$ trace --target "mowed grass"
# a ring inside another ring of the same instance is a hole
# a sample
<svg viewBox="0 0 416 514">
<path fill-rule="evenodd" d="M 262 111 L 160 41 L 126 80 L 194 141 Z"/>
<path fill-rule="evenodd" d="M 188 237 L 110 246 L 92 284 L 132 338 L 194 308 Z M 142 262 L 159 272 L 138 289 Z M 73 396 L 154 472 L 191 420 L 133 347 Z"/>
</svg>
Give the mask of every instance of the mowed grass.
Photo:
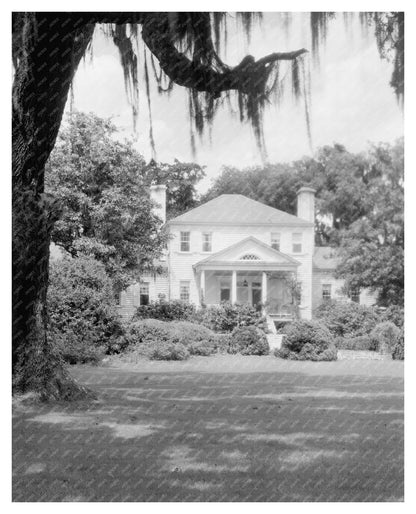
<svg viewBox="0 0 416 514">
<path fill-rule="evenodd" d="M 19 501 L 402 501 L 404 486 L 403 403 L 403 363 L 394 361 L 287 362 L 271 357 L 218 356 L 209 358 L 194 358 L 186 362 L 141 362 L 131 367 L 74 367 L 70 370 L 78 380 L 97 391 L 100 400 L 89 404 L 70 404 L 37 405 L 15 401 L 13 439 L 13 500 Z"/>
</svg>

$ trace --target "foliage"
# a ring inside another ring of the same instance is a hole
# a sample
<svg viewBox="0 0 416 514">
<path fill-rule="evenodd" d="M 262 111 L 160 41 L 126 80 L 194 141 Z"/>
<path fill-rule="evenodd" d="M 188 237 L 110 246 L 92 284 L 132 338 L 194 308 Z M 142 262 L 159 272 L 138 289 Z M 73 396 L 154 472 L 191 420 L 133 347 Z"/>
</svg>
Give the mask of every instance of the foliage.
<svg viewBox="0 0 416 514">
<path fill-rule="evenodd" d="M 74 363 L 78 362 L 97 361 L 104 352 L 111 352 L 113 347 L 117 347 L 123 333 L 123 328 L 115 307 L 112 290 L 112 282 L 106 273 L 104 265 L 91 258 L 81 257 L 77 258 L 68 258 L 50 263 L 50 282 L 48 291 L 49 327 L 50 337 L 67 362 Z"/>
<path fill-rule="evenodd" d="M 253 325 L 266 332 L 267 330 L 267 324 L 265 319 L 260 312 L 253 307 L 246 304 L 232 304 L 229 302 L 222 302 L 220 305 L 207 307 L 201 309 L 196 312 L 194 316 L 194 320 L 216 332 L 230 332 L 235 328 L 241 326 L 249 326 Z"/>
<path fill-rule="evenodd" d="M 316 309 L 314 314 L 317 319 L 326 325 L 333 337 L 346 337 L 351 338 L 369 334 L 379 320 L 378 314 L 374 308 L 368 307 L 352 302 L 345 302 L 332 301 L 328 302 L 324 302 Z"/>
<path fill-rule="evenodd" d="M 186 346 L 188 346 L 194 343 L 214 344 L 215 336 L 214 332 L 204 326 L 195 323 L 184 321 L 171 322 L 170 327 L 172 335 L 171 337 L 176 338 L 183 344 Z"/>
<path fill-rule="evenodd" d="M 393 360 L 404 360 L 405 355 L 403 354 L 405 353 L 404 348 L 404 335 L 403 330 L 400 336 L 397 340 L 393 348 L 392 355 Z"/>
<path fill-rule="evenodd" d="M 368 207 L 366 216 L 358 219 L 341 235 L 341 246 L 340 251 L 341 261 L 337 270 L 337 276 L 345 280 L 347 287 L 354 289 L 368 288 L 378 292 L 378 304 L 386 306 L 391 305 L 403 305 L 404 298 L 404 151 L 402 142 L 393 147 L 386 144 L 374 148 L 373 155 L 376 162 L 378 179 L 368 183 L 367 203 Z"/>
<path fill-rule="evenodd" d="M 402 331 L 395 325 L 391 322 L 387 321 L 388 322 L 382 322 L 376 325 L 370 333 L 370 337 L 373 343 L 376 350 L 383 354 L 392 353 L 395 346 L 402 333 Z"/>
<path fill-rule="evenodd" d="M 333 342 L 333 338 L 327 327 L 322 323 L 318 321 L 298 320 L 288 326 L 286 332 L 283 342 L 282 348 L 275 351 L 275 355 L 282 358 L 296 360 L 337 360 L 337 352 Z"/>
<path fill-rule="evenodd" d="M 46 168 L 46 190 L 60 202 L 62 210 L 61 218 L 56 222 L 51 239 L 74 256 L 81 255 L 91 256 L 104 263 L 108 274 L 112 277 L 117 290 L 124 289 L 140 272 L 154 269 L 154 260 L 159 257 L 167 238 L 163 231 L 159 231 L 160 222 L 153 212 L 148 186 L 143 178 L 145 166 L 143 158 L 134 149 L 131 142 L 120 142 L 116 140 L 117 130 L 111 120 L 79 112 L 72 112 L 62 127 Z"/>
<path fill-rule="evenodd" d="M 275 208 L 296 215 L 297 193 L 301 186 L 308 185 L 316 190 L 316 209 L 317 219 L 315 229 L 316 243 L 321 246 L 326 244 L 339 245 L 342 231 L 349 229 L 354 223 L 371 213 L 374 203 L 373 188 L 380 189 L 389 176 L 403 176 L 403 140 L 399 139 L 394 145 L 380 144 L 370 146 L 367 152 L 356 154 L 347 151 L 345 147 L 339 144 L 321 147 L 313 157 L 307 157 L 291 163 L 268 164 L 262 167 L 258 166 L 240 170 L 232 167 L 223 167 L 222 172 L 201 200 L 206 201 L 223 194 L 241 194 Z M 393 210 L 400 216 L 403 205 L 399 202 Z"/>
<path fill-rule="evenodd" d="M 191 343 L 187 348 L 191 356 L 210 356 L 216 353 L 216 345 L 205 342 L 194 342 L 196 343 Z"/>
<path fill-rule="evenodd" d="M 126 331 L 124 339 L 123 350 L 132 351 L 138 351 L 142 346 L 143 354 L 151 356 L 154 348 L 159 352 L 160 348 L 164 346 L 172 348 L 172 345 L 181 345 L 186 348 L 190 355 L 211 355 L 216 351 L 217 345 L 216 335 L 210 330 L 203 326 L 194 323 L 183 321 L 164 321 L 156 319 L 144 319 L 130 323 Z"/>
<path fill-rule="evenodd" d="M 149 358 L 152 360 L 167 360 L 180 361 L 185 360 L 189 358 L 190 354 L 188 350 L 183 344 L 179 343 L 168 343 L 166 344 L 158 344 L 150 351 Z"/>
<path fill-rule="evenodd" d="M 389 321 L 393 323 L 402 330 L 404 327 L 404 307 L 397 305 L 391 305 L 380 313 L 380 321 Z"/>
<path fill-rule="evenodd" d="M 187 320 L 192 319 L 196 311 L 195 306 L 186 302 L 179 300 L 172 300 L 168 302 L 163 300 L 155 302 L 151 302 L 147 305 L 143 305 L 138 307 L 134 315 L 134 320 L 148 318 L 157 319 L 165 321 L 180 320 Z"/>
<path fill-rule="evenodd" d="M 215 336 L 215 349 L 217 353 L 221 354 L 225 354 L 229 353 L 229 351 L 231 344 L 231 333 L 216 333 Z"/>
<path fill-rule="evenodd" d="M 229 346 L 228 353 L 240 353 L 243 355 L 269 355 L 270 349 L 265 333 L 254 326 L 238 326 L 232 331 Z"/>
<path fill-rule="evenodd" d="M 143 176 L 145 181 L 149 186 L 152 184 L 159 184 L 166 185 L 166 212 L 167 220 L 175 217 L 193 208 L 197 205 L 197 196 L 196 185 L 205 175 L 204 167 L 194 163 L 184 163 L 175 159 L 173 164 L 161 163 L 156 163 L 153 159 L 143 170 Z"/>
<path fill-rule="evenodd" d="M 321 361 L 332 361 L 337 360 L 337 350 L 333 344 L 326 349 L 319 352 L 313 344 L 306 343 L 299 352 L 294 352 L 283 346 L 281 349 L 276 349 L 274 353 L 275 356 L 284 359 L 295 360 L 304 361 L 302 360 Z"/>
<path fill-rule="evenodd" d="M 361 335 L 363 336 L 347 337 L 339 337 L 335 339 L 335 345 L 337 349 L 345 350 L 364 351 L 372 351 L 376 350 L 374 342 L 369 335 Z"/>
</svg>

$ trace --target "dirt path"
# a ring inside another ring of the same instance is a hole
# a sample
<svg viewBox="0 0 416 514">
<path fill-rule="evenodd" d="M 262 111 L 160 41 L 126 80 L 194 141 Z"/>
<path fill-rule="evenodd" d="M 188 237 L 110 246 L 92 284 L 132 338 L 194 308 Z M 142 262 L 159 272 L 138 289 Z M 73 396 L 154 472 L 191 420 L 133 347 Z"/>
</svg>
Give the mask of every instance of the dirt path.
<svg viewBox="0 0 416 514">
<path fill-rule="evenodd" d="M 289 363 L 270 357 L 226 357 L 196 358 L 184 363 L 142 362 L 134 367 L 74 367 L 71 372 L 81 381 L 98 391 L 100 400 L 92 405 L 26 405 L 16 401 L 14 412 L 14 459 L 13 496 L 16 501 L 400 501 L 403 497 L 403 362 L 365 361 L 325 363 Z"/>
</svg>

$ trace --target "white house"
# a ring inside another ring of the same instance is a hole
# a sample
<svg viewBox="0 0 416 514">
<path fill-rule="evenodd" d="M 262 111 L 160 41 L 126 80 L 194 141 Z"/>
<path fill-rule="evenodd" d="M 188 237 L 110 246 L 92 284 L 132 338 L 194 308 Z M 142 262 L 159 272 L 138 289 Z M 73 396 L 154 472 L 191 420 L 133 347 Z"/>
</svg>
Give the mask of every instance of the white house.
<svg viewBox="0 0 416 514">
<path fill-rule="evenodd" d="M 214 305 L 224 301 L 261 306 L 272 320 L 291 320 L 296 308 L 303 319 L 311 319 L 313 311 L 321 302 L 331 298 L 349 300 L 342 293 L 342 281 L 336 280 L 333 275 L 336 264 L 336 255 L 331 247 L 314 247 L 315 190 L 303 186 L 297 194 L 297 217 L 238 194 L 224 194 L 167 222 L 167 226 L 171 237 L 162 263 L 166 272 L 161 275 L 143 276 L 138 283 L 128 288 L 120 297 L 120 310 L 123 315 L 130 316 L 138 305 L 161 299 L 169 300 L 179 299 L 198 305 Z M 158 185 L 151 188 L 152 198 L 158 206 L 156 213 L 162 221 L 166 221 L 166 186 Z M 367 304 L 376 303 L 373 295 L 356 293 L 352 300 Z M 294 294 L 295 285 L 301 296 Z"/>
</svg>

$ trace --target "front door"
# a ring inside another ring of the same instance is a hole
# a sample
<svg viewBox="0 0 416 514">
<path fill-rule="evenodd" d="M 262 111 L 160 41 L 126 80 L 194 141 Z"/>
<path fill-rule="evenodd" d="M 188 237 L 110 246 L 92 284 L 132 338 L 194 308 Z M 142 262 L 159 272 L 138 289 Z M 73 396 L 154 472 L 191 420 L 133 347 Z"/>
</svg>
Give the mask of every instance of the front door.
<svg viewBox="0 0 416 514">
<path fill-rule="evenodd" d="M 253 286 L 252 291 L 252 305 L 255 307 L 259 309 L 261 304 L 261 288 L 254 288 Z"/>
</svg>

